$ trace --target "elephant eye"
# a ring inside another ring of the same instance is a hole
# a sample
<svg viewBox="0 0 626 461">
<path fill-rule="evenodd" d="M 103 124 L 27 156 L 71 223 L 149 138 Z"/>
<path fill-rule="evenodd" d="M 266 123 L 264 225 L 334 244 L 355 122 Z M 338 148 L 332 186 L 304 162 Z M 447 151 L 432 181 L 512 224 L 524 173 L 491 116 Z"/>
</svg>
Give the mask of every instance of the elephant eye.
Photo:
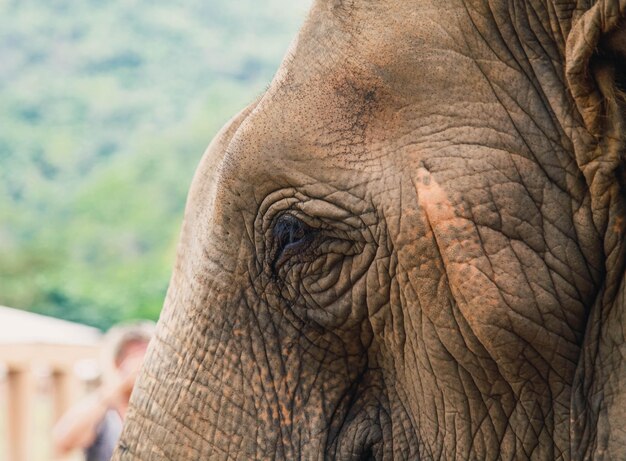
<svg viewBox="0 0 626 461">
<path fill-rule="evenodd" d="M 284 214 L 279 217 L 276 222 L 273 229 L 274 249 L 274 260 L 273 264 L 274 268 L 278 268 L 284 261 L 304 247 L 309 242 L 314 233 L 314 230 L 297 218 L 289 214 Z"/>
</svg>

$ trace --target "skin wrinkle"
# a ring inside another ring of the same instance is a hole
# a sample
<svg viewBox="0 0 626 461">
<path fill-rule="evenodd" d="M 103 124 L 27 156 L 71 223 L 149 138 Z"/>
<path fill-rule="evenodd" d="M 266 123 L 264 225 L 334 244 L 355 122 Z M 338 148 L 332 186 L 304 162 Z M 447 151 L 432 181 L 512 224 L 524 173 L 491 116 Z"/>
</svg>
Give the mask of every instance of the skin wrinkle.
<svg viewBox="0 0 626 461">
<path fill-rule="evenodd" d="M 538 87 L 535 88 L 535 92 L 545 98 L 545 93 Z M 500 43 L 502 43 L 506 46 L 509 41 L 505 40 L 500 35 Z M 532 78 L 528 72 L 526 72 L 527 77 L 534 82 L 536 79 Z M 522 42 L 517 41 L 518 48 L 523 48 Z M 544 103 L 547 108 L 551 106 L 546 99 Z M 562 78 L 559 78 L 559 73 L 557 72 L 556 74 L 558 81 L 562 82 Z M 559 116 L 550 118 L 553 120 L 558 120 Z M 513 52 L 509 49 L 509 54 L 513 57 Z M 486 40 L 487 39 L 482 35 L 483 41 L 491 42 Z M 496 22 L 495 18 L 492 14 L 493 21 Z M 559 107 L 556 105 L 552 104 L 552 107 Z M 478 26 L 475 26 L 476 30 L 479 30 Z M 538 75 L 545 74 L 545 72 L 542 72 Z"/>
<path fill-rule="evenodd" d="M 428 198 L 427 198 L 423 200 L 428 200 Z M 426 205 L 427 207 L 429 206 L 427 205 Z M 431 220 L 433 219 L 431 218 L 430 218 Z M 431 208 L 432 210 L 432 207 Z M 435 208 L 436 208 L 436 207 L 435 206 Z M 428 213 L 427 212 L 427 214 L 428 214 Z"/>
<path fill-rule="evenodd" d="M 499 61 L 504 63 L 508 66 L 517 71 L 523 71 L 523 66 L 520 66 L 520 62 L 514 58 L 514 54 L 509 46 L 512 39 L 518 47 L 521 47 L 521 43 L 519 42 L 518 38 L 510 34 L 511 39 L 507 40 L 504 37 L 499 27 L 496 27 L 494 31 L 497 36 L 499 45 L 505 49 L 507 60 L 493 47 L 494 39 L 487 39 L 476 22 L 474 20 L 472 16 L 472 10 L 468 4 L 464 4 L 465 7 L 472 26 L 482 41 L 497 57 Z M 487 13 L 494 24 L 497 22 L 491 9 L 487 9 Z M 516 66 L 510 66 L 511 60 Z M 467 40 L 465 45 L 469 47 Z"/>
<path fill-rule="evenodd" d="M 524 137 L 515 122 L 508 109 L 506 112 L 512 125 L 515 129 L 518 135 L 518 139 L 522 140 L 527 150 L 527 152 L 532 153 L 532 150 L 530 146 L 526 141 Z M 503 107 L 507 107 L 506 106 L 498 95 L 498 93 L 487 77 L 487 76 L 483 70 L 479 65 L 478 67 L 486 80 L 491 87 L 495 96 Z M 544 173 L 547 177 L 551 177 L 545 170 Z M 563 189 L 562 192 L 567 193 Z M 541 164 L 537 163 L 539 165 Z"/>
</svg>

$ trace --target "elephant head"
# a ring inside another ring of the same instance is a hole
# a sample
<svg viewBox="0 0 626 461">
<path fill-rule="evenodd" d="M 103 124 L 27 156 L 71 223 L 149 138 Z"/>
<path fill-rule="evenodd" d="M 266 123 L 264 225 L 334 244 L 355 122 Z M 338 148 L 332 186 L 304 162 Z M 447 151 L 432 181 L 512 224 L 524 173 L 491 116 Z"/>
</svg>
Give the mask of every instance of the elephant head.
<svg viewBox="0 0 626 461">
<path fill-rule="evenodd" d="M 116 460 L 277 459 L 460 459 L 626 459 L 625 266 L 624 129 L 626 77 L 626 2 L 619 0 L 317 0 L 268 91 L 224 127 L 206 151 L 190 190 L 177 259 L 157 333 L 132 398 L 129 416 L 117 451 Z"/>
</svg>

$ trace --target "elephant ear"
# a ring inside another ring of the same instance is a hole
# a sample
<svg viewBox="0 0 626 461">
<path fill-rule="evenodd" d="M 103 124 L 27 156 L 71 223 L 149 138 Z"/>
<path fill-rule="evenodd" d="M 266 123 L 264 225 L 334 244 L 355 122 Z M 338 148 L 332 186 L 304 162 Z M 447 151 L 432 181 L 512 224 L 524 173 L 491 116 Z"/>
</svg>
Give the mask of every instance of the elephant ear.
<svg viewBox="0 0 626 461">
<path fill-rule="evenodd" d="M 604 283 L 589 313 L 572 391 L 571 422 L 572 459 L 626 459 L 626 284 L 625 271 L 626 247 L 624 238 L 626 223 L 626 0 L 600 0 L 578 18 L 568 36 L 566 50 L 566 78 L 571 95 L 584 123 L 584 128 L 573 134 L 576 160 L 587 181 L 596 229 L 603 234 L 606 272 Z"/>
<path fill-rule="evenodd" d="M 596 228 L 608 238 L 606 250 L 612 252 L 619 246 L 619 239 L 626 229 L 626 154 L 626 0 L 599 0 L 575 21 L 567 39 L 566 47 L 565 70 L 568 87 L 585 127 L 572 133 L 577 163 L 585 177 L 590 191 Z"/>
<path fill-rule="evenodd" d="M 626 97 L 626 0 L 600 0 L 581 16 L 572 29 L 567 39 L 566 56 L 566 74 L 569 87 L 587 128 L 592 135 L 599 137 L 614 135 L 623 128 Z"/>
</svg>

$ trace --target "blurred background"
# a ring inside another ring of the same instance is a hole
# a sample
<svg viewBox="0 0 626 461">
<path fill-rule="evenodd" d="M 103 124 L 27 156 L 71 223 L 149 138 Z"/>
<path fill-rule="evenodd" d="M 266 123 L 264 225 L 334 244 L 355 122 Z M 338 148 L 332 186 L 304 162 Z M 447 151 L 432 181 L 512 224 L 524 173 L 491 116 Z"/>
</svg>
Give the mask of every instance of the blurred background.
<svg viewBox="0 0 626 461">
<path fill-rule="evenodd" d="M 47 436 L 55 419 L 90 387 L 96 386 L 101 372 L 98 359 L 101 333 L 122 320 L 158 318 L 168 283 L 187 190 L 198 161 L 212 137 L 228 119 L 265 90 L 309 8 L 309 0 L 188 0 L 184 2 L 153 0 L 0 0 L 0 306 L 0 336 L 0 458 L 12 461 L 54 459 Z"/>
</svg>

